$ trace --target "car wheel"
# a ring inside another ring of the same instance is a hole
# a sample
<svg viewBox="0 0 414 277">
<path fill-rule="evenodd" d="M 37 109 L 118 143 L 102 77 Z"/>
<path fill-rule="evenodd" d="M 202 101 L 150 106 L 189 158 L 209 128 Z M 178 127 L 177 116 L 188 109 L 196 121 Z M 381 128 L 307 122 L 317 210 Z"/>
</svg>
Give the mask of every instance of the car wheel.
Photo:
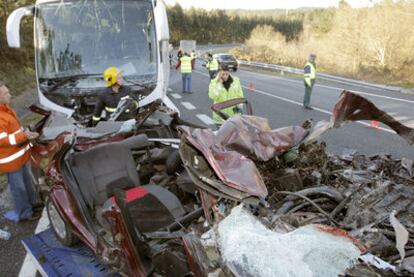
<svg viewBox="0 0 414 277">
<path fill-rule="evenodd" d="M 53 202 L 49 197 L 46 204 L 48 217 L 49 218 L 50 224 L 57 238 L 63 245 L 68 246 L 72 246 L 76 244 L 79 240 L 73 233 L 59 213 Z"/>
</svg>

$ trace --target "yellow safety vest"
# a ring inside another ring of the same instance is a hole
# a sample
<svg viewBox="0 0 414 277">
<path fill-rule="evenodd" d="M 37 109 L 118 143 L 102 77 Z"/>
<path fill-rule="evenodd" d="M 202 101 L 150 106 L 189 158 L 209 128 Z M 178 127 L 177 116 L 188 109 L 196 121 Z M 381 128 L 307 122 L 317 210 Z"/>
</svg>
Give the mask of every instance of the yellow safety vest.
<svg viewBox="0 0 414 277">
<path fill-rule="evenodd" d="M 309 67 L 310 65 L 311 71 L 310 73 L 305 73 L 304 76 L 306 78 L 310 78 L 312 80 L 316 78 L 316 70 L 313 64 L 309 62 L 307 64 L 306 62 L 305 69 L 308 65 Z"/>
<path fill-rule="evenodd" d="M 309 66 L 311 70 L 310 69 L 310 73 L 305 73 L 304 75 L 304 79 L 307 85 L 310 86 L 311 86 L 312 81 L 316 79 L 316 71 L 315 67 L 312 63 L 308 62 L 307 64 L 306 62 L 305 68 Z"/>
<path fill-rule="evenodd" d="M 181 65 L 181 73 L 185 74 L 186 73 L 190 73 L 192 72 L 191 57 L 185 56 L 181 58 L 180 57 Z"/>
<path fill-rule="evenodd" d="M 219 65 L 217 59 L 212 59 L 209 63 L 208 61 L 207 67 L 209 71 L 217 71 L 219 67 Z"/>
<path fill-rule="evenodd" d="M 218 76 L 210 82 L 208 95 L 210 99 L 212 99 L 214 104 L 218 103 L 237 98 L 244 98 L 244 95 L 239 78 L 232 76 L 233 82 L 228 91 L 219 80 Z M 230 116 L 236 115 L 233 109 L 235 107 L 229 107 L 221 111 Z M 213 118 L 216 124 L 221 124 L 224 122 L 219 115 L 213 112 Z"/>
</svg>

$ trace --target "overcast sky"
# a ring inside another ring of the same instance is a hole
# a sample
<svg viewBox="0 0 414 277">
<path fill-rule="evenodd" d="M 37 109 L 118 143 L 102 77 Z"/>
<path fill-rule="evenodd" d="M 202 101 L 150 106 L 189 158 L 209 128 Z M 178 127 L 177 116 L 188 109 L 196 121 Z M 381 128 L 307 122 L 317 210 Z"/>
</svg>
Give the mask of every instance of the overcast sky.
<svg viewBox="0 0 414 277">
<path fill-rule="evenodd" d="M 167 4 L 172 5 L 177 2 L 186 9 L 192 6 L 207 9 L 276 9 L 287 9 L 303 7 L 330 7 L 338 5 L 339 0 L 164 0 Z M 354 7 L 366 6 L 371 2 L 377 0 L 345 0 Z"/>
</svg>

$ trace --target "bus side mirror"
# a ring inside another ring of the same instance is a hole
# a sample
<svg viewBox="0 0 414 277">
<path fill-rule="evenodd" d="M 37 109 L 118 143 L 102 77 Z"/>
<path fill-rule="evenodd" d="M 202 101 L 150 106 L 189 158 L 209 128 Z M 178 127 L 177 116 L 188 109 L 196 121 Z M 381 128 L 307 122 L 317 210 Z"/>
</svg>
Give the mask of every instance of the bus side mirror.
<svg viewBox="0 0 414 277">
<path fill-rule="evenodd" d="M 11 13 L 7 19 L 6 28 L 7 39 L 8 45 L 11 48 L 20 48 L 20 24 L 23 17 L 28 16 L 33 16 L 34 14 L 34 5 L 29 5 L 31 6 L 27 6 L 19 8 L 15 10 Z"/>
<path fill-rule="evenodd" d="M 157 37 L 158 41 L 168 41 L 170 37 L 169 32 L 168 20 L 167 16 L 166 7 L 164 1 L 157 1 L 154 10 L 155 23 L 156 27 Z"/>
</svg>

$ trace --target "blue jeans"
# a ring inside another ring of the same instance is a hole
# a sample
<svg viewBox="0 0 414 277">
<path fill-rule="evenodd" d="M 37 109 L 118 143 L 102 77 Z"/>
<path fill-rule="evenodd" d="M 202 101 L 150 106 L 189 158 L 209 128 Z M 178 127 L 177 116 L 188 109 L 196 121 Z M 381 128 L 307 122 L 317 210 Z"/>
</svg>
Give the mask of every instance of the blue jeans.
<svg viewBox="0 0 414 277">
<path fill-rule="evenodd" d="M 192 77 L 192 73 L 183 73 L 182 75 L 183 91 L 184 92 L 192 92 Z"/>
<path fill-rule="evenodd" d="M 30 171 L 30 162 L 29 162 L 17 171 L 7 173 L 8 182 L 11 194 L 14 202 L 15 210 L 20 220 L 30 217 L 33 213 L 32 206 L 38 203 L 38 197 L 31 178 Z"/>
</svg>

